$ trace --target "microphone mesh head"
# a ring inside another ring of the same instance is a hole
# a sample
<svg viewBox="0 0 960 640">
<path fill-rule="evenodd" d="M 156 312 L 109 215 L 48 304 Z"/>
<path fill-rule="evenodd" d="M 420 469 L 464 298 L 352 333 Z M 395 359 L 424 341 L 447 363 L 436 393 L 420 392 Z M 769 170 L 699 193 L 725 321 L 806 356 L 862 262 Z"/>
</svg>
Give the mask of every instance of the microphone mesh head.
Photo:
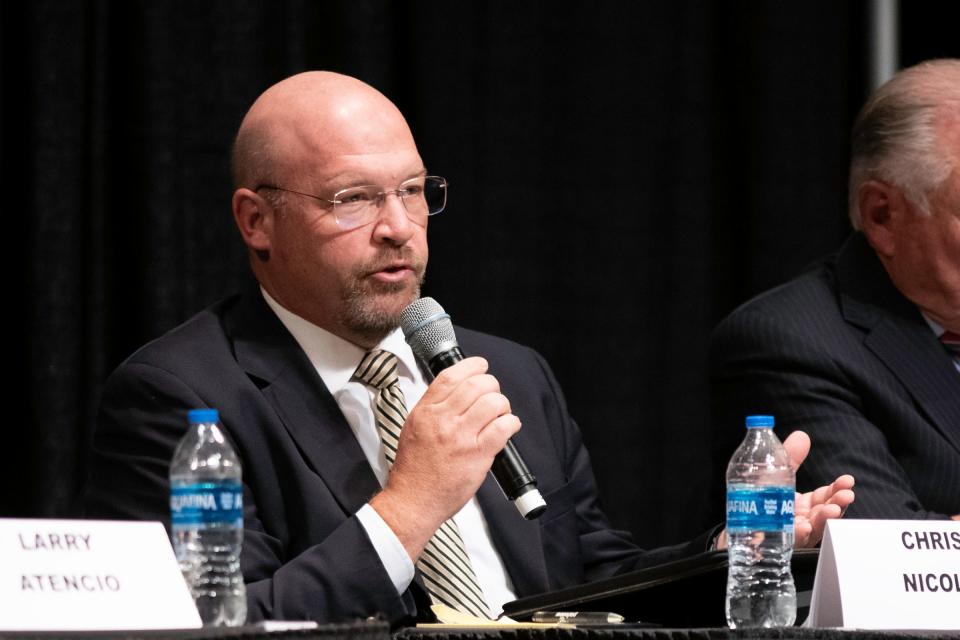
<svg viewBox="0 0 960 640">
<path fill-rule="evenodd" d="M 437 355 L 457 346 L 455 334 L 450 317 L 434 299 L 429 297 L 425 297 L 417 300 L 406 308 L 401 314 L 401 326 L 406 340 L 411 347 L 415 355 L 426 364 Z"/>
</svg>

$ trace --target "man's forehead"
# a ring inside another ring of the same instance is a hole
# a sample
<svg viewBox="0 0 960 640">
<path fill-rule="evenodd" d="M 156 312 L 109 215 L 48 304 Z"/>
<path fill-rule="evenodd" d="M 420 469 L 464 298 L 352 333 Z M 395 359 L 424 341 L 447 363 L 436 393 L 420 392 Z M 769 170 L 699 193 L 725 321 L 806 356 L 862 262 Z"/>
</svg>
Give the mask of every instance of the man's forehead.
<svg viewBox="0 0 960 640">
<path fill-rule="evenodd" d="M 426 169 L 421 162 L 411 162 L 407 169 L 401 170 L 376 171 L 360 168 L 344 170 L 334 169 L 320 174 L 321 178 L 327 182 L 367 184 L 378 181 L 377 179 L 385 177 L 393 179 L 398 182 L 426 174 Z M 388 175 L 374 175 L 384 173 Z"/>
<path fill-rule="evenodd" d="M 311 179 L 326 188 L 339 189 L 351 186 L 372 184 L 392 188 L 403 181 L 416 176 L 425 174 L 426 170 L 422 161 L 414 148 L 382 153 L 330 155 L 316 158 L 316 162 L 311 162 L 312 172 Z"/>
<path fill-rule="evenodd" d="M 274 149 L 275 168 L 289 173 L 307 173 L 312 181 L 369 184 L 398 182 L 423 172 L 424 166 L 414 141 L 405 123 L 374 127 L 362 122 L 331 129 L 327 123 L 309 120 L 290 120 L 274 123 L 272 145 Z"/>
<path fill-rule="evenodd" d="M 370 107 L 366 109 L 340 110 L 332 114 L 328 112 L 311 112 L 295 111 L 279 115 L 274 122 L 274 130 L 282 132 L 285 144 L 298 146 L 315 155 L 327 157 L 376 153 L 392 153 L 405 150 L 417 151 L 412 135 L 403 117 L 395 110 L 384 111 Z"/>
</svg>

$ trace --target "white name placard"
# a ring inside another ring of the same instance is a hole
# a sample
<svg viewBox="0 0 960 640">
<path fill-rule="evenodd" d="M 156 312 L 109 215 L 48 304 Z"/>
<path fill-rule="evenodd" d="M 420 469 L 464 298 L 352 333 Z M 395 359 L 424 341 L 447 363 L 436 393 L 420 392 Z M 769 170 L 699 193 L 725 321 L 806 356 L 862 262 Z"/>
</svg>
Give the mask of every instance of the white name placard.
<svg viewBox="0 0 960 640">
<path fill-rule="evenodd" d="M 200 628 L 201 621 L 177 564 L 165 530 L 160 522 L 129 522 L 70 520 L 0 519 L 0 630 L 91 630 Z"/>
<path fill-rule="evenodd" d="M 960 630 L 960 521 L 830 520 L 821 547 L 807 626 L 877 629 L 921 629 Z"/>
</svg>

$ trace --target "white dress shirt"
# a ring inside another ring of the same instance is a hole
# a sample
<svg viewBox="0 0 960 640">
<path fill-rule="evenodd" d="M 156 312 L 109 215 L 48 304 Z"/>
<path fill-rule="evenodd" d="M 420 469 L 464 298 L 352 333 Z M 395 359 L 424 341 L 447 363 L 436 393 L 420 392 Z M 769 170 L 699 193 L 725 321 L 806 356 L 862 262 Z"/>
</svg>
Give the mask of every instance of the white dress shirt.
<svg viewBox="0 0 960 640">
<path fill-rule="evenodd" d="M 265 300 L 303 350 L 340 408 L 381 486 L 385 485 L 389 470 L 374 418 L 375 389 L 351 378 L 365 353 L 363 349 L 311 323 L 287 310 L 274 300 L 261 288 Z M 454 517 L 493 618 L 501 613 L 503 604 L 516 598 L 511 582 L 500 557 L 493 546 L 487 523 L 474 496 Z M 414 565 L 400 541 L 384 520 L 369 504 L 365 504 L 356 514 L 367 533 L 398 593 L 405 591 L 414 577 Z M 428 384 L 401 332 L 398 328 L 376 346 L 397 355 L 399 382 L 408 410 L 412 409 L 426 391 Z"/>
</svg>

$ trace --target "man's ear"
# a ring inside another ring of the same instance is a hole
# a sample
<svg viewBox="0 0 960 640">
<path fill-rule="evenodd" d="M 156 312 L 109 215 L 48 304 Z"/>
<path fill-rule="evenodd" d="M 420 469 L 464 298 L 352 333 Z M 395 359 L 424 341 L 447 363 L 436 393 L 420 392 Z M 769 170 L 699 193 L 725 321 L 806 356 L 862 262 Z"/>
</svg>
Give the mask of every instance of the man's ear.
<svg viewBox="0 0 960 640">
<path fill-rule="evenodd" d="M 857 198 L 860 214 L 860 225 L 871 246 L 883 258 L 890 259 L 897 253 L 897 244 L 900 237 L 899 229 L 907 215 L 911 215 L 909 204 L 900 188 L 880 180 L 867 180 L 858 187 Z"/>
<path fill-rule="evenodd" d="M 233 193 L 232 202 L 232 210 L 236 224 L 246 245 L 259 255 L 269 255 L 271 245 L 274 217 L 274 211 L 267 201 L 250 189 L 240 188 Z"/>
</svg>

